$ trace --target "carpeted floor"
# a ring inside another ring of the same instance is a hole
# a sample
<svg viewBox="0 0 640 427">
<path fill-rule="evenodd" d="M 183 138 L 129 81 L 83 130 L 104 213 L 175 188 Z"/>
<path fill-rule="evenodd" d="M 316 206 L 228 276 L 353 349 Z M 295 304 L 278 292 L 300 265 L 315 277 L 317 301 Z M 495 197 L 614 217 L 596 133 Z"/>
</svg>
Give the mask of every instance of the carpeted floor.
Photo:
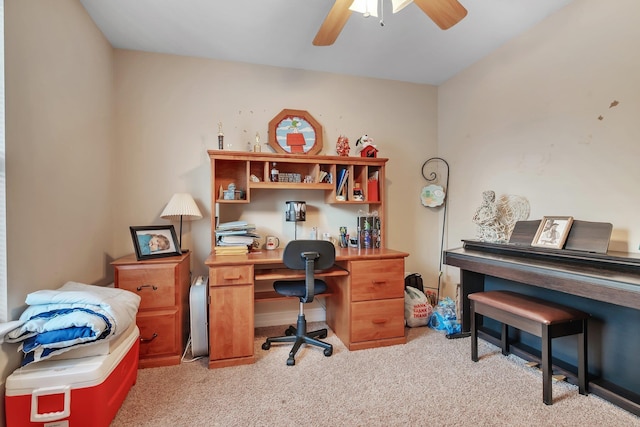
<svg viewBox="0 0 640 427">
<path fill-rule="evenodd" d="M 267 352 L 260 348 L 265 336 L 281 335 L 285 327 L 256 329 L 256 364 L 208 370 L 206 358 L 177 366 L 139 370 L 138 379 L 111 426 L 312 426 L 571 426 L 640 426 L 640 418 L 594 395 L 584 396 L 578 394 L 577 387 L 565 382 L 553 382 L 554 405 L 548 406 L 542 403 L 542 379 L 539 371 L 525 366 L 525 362 L 517 356 L 501 356 L 499 348 L 479 340 L 480 361 L 474 364 L 470 359 L 470 338 L 448 340 L 442 333 L 426 328 L 409 329 L 407 345 L 349 352 L 331 331 L 327 340 L 334 345 L 334 355 L 326 359 L 319 348 L 302 348 L 293 367 L 285 366 L 290 345 L 274 346 Z M 309 329 L 325 326 L 314 324 Z"/>
</svg>

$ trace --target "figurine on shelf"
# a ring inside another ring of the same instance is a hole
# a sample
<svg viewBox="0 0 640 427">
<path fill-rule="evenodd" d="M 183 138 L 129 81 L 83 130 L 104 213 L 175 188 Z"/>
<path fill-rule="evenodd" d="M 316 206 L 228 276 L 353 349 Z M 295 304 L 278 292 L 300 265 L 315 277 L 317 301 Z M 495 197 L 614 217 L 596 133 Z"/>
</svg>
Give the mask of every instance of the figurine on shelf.
<svg viewBox="0 0 640 427">
<path fill-rule="evenodd" d="M 221 150 L 225 149 L 224 148 L 223 139 L 224 141 L 224 135 L 222 129 L 222 122 L 219 122 L 218 125 L 218 148 Z"/>
<path fill-rule="evenodd" d="M 346 136 L 340 135 L 337 141 L 336 147 L 336 151 L 339 156 L 348 156 L 350 151 L 349 140 Z"/>
<path fill-rule="evenodd" d="M 362 188 L 360 187 L 360 183 L 355 182 L 357 183 L 354 183 L 353 194 L 353 200 L 356 201 L 364 201 L 364 196 Z"/>
<path fill-rule="evenodd" d="M 368 137 L 368 135 L 366 134 L 360 137 L 356 142 L 356 148 L 357 152 L 359 152 L 361 157 L 370 157 L 374 158 L 378 156 L 377 155 L 378 150 L 374 144 L 373 138 Z"/>
<path fill-rule="evenodd" d="M 260 137 L 259 133 L 257 132 L 256 131 L 255 142 L 255 143 L 253 147 L 253 151 L 256 152 L 261 152 Z"/>
</svg>

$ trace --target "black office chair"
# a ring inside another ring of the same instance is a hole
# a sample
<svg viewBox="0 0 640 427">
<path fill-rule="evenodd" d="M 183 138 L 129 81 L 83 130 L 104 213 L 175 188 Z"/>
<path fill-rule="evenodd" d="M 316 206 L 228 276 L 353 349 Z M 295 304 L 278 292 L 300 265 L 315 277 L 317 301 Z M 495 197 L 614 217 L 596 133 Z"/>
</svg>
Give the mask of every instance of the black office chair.
<svg viewBox="0 0 640 427">
<path fill-rule="evenodd" d="M 331 356 L 333 351 L 332 345 L 319 340 L 327 337 L 327 328 L 307 333 L 303 307 L 305 303 L 312 303 L 314 295 L 326 292 L 327 284 L 323 281 L 314 277 L 314 270 L 326 270 L 335 264 L 335 247 L 331 242 L 320 240 L 294 240 L 286 245 L 283 255 L 283 262 L 287 268 L 295 270 L 305 270 L 305 280 L 284 281 L 284 280 L 275 281 L 273 285 L 276 292 L 282 295 L 299 297 L 300 303 L 300 309 L 297 321 L 297 327 L 289 326 L 285 332 L 285 336 L 267 338 L 262 346 L 262 350 L 269 350 L 272 343 L 295 342 L 287 360 L 287 365 L 291 366 L 295 365 L 295 356 L 302 344 L 310 344 L 323 348 L 325 357 Z"/>
</svg>

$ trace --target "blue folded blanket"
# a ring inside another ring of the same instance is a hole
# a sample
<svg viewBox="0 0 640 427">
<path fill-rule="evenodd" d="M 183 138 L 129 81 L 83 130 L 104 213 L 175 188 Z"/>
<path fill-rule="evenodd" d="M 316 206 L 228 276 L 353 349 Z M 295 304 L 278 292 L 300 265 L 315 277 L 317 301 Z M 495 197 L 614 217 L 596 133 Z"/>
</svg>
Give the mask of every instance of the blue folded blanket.
<svg viewBox="0 0 640 427">
<path fill-rule="evenodd" d="M 121 289 L 95 286 L 73 282 L 69 282 L 57 290 L 41 290 L 28 295 L 26 301 L 29 306 L 20 317 L 19 324 L 5 335 L 5 342 L 21 343 L 18 350 L 24 352 L 23 365 L 46 359 L 81 345 L 89 345 L 101 340 L 110 339 L 119 335 L 127 329 L 135 320 L 141 297 L 131 292 Z"/>
</svg>

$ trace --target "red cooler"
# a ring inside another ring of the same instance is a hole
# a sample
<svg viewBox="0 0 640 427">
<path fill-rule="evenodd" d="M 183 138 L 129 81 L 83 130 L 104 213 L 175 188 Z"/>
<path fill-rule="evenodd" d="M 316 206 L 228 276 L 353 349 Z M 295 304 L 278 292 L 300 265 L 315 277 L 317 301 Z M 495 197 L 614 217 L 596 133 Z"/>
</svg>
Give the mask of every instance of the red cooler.
<svg viewBox="0 0 640 427">
<path fill-rule="evenodd" d="M 48 427 L 103 426 L 108 427 L 137 378 L 139 346 L 139 330 L 134 324 L 127 332 L 114 340 L 114 345 L 109 354 L 96 356 L 36 362 L 16 370 L 6 379 L 5 407 L 7 427 L 30 426 Z"/>
</svg>

